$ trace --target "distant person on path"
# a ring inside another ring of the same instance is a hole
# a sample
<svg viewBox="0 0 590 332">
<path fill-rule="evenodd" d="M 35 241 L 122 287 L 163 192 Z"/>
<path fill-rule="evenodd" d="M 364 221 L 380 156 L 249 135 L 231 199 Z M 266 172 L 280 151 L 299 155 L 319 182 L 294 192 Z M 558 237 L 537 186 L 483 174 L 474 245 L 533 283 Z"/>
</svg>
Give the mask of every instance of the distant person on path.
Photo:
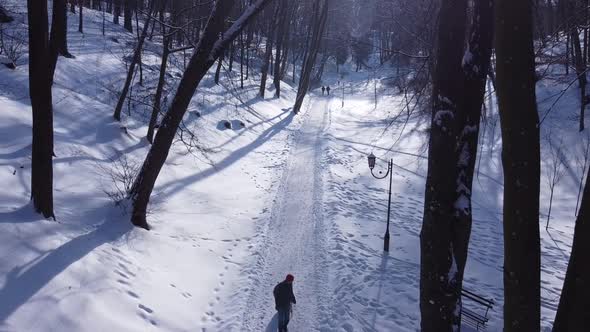
<svg viewBox="0 0 590 332">
<path fill-rule="evenodd" d="M 329 97 L 330 93 L 330 87 L 328 86 L 326 88 L 327 94 Z"/>
<path fill-rule="evenodd" d="M 321 87 L 322 93 L 323 96 L 325 92 L 325 87 L 323 86 Z"/>
<path fill-rule="evenodd" d="M 288 274 L 285 279 L 285 280 L 276 285 L 273 291 L 273 293 L 275 300 L 275 308 L 278 312 L 278 332 L 287 332 L 287 326 L 289 322 L 290 318 L 291 310 L 291 304 L 296 304 L 296 300 L 293 291 L 292 284 L 294 280 L 294 275 Z"/>
</svg>

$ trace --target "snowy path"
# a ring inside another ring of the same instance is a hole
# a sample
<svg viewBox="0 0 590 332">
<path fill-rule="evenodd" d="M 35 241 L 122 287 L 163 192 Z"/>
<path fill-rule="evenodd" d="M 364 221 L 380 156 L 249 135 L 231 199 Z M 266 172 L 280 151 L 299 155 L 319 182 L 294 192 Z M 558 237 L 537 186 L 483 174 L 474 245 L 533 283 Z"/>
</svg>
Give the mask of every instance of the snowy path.
<svg viewBox="0 0 590 332">
<path fill-rule="evenodd" d="M 260 247 L 259 258 L 247 307 L 244 316 L 242 331 L 276 331 L 276 317 L 272 295 L 272 288 L 288 273 L 295 275 L 294 292 L 298 301 L 294 309 L 289 331 L 315 331 L 319 329 L 321 313 L 327 308 L 323 305 L 326 301 L 324 284 L 326 276 L 321 269 L 325 267 L 326 243 L 326 235 L 322 212 L 323 187 L 321 159 L 324 153 L 324 145 L 322 140 L 329 112 L 329 99 L 313 100 L 311 109 L 304 115 L 306 119 L 291 151 L 278 193 L 273 205 L 264 240 Z"/>
</svg>

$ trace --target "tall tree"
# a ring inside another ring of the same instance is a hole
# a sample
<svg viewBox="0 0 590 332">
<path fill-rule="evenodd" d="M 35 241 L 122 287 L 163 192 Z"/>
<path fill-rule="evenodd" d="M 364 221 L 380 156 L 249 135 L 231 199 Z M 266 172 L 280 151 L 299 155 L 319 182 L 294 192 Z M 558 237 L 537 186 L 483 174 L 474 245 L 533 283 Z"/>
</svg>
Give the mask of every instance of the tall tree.
<svg viewBox="0 0 590 332">
<path fill-rule="evenodd" d="M 50 49 L 48 31 L 48 9 L 46 0 L 27 0 L 27 8 L 29 27 L 29 84 L 30 96 L 33 114 L 32 168 L 31 179 L 31 197 L 35 210 L 46 218 L 51 217 L 55 219 L 53 207 L 53 170 L 52 166 L 53 148 L 53 116 L 50 69 Z"/>
<path fill-rule="evenodd" d="M 457 211 L 466 208 L 463 196 L 457 197 L 459 187 L 457 166 L 457 138 L 459 130 L 463 128 L 459 118 L 464 117 L 463 99 L 463 81 L 459 79 L 463 76 L 462 62 L 466 29 L 466 18 L 467 0 L 443 0 L 441 4 L 436 65 L 433 81 L 432 111 L 426 186 L 422 229 L 420 234 L 421 252 L 420 295 L 421 327 L 422 331 L 452 331 L 460 325 L 460 316 L 462 277 L 466 258 L 470 227 L 467 222 L 457 223 L 455 216 Z"/>
<path fill-rule="evenodd" d="M 286 34 L 286 29 L 290 22 L 287 17 L 288 9 L 289 5 L 286 0 L 279 0 L 278 4 L 278 12 L 276 16 L 278 19 L 278 29 L 276 35 L 276 46 L 274 66 L 274 74 L 273 83 L 275 87 L 275 97 L 280 97 L 280 93 L 281 89 L 280 85 L 281 81 L 281 55 Z"/>
<path fill-rule="evenodd" d="M 310 78 L 312 70 L 315 64 L 321 41 L 325 28 L 328 15 L 329 0 L 321 0 L 314 2 L 314 14 L 313 19 L 310 25 L 310 30 L 312 31 L 311 36 L 302 67 L 300 79 L 295 103 L 293 109 L 293 113 L 298 113 L 303 105 L 303 101 L 310 87 Z"/>
<path fill-rule="evenodd" d="M 586 331 L 590 330 L 590 263 L 590 222 L 590 174 L 587 175 L 579 213 L 576 222 L 571 254 L 553 328 L 553 332 L 582 331 Z"/>
<path fill-rule="evenodd" d="M 496 83 L 502 132 L 502 159 L 504 174 L 504 204 L 503 208 L 504 236 L 504 331 L 540 331 L 540 246 L 539 221 L 540 157 L 539 121 L 535 93 L 535 69 L 533 45 L 532 1 L 497 0 L 495 21 L 496 25 L 495 47 L 496 51 Z"/>
<path fill-rule="evenodd" d="M 177 130 L 193 95 L 202 79 L 221 54 L 243 29 L 271 0 L 256 0 L 253 4 L 246 8 L 240 17 L 234 22 L 230 28 L 224 31 L 224 22 L 230 10 L 237 0 L 217 0 L 214 5 L 205 28 L 184 74 L 180 81 L 178 88 L 168 112 L 163 117 L 161 126 L 157 133 L 153 144 L 132 187 L 129 197 L 133 206 L 133 210 L 131 218 L 133 225 L 147 229 L 151 228 L 146 219 L 146 213 L 149 199 L 157 178 L 166 159 Z"/>
<path fill-rule="evenodd" d="M 272 50 L 274 41 L 273 39 L 274 33 L 273 34 L 275 23 L 275 19 L 276 15 L 271 15 L 273 16 L 268 19 L 267 28 L 267 35 L 265 48 L 265 52 L 262 64 L 261 71 L 261 81 L 259 91 L 259 95 L 261 98 L 265 98 L 266 86 L 267 80 L 269 67 L 272 54 Z M 276 14 L 276 10 L 272 13 Z"/>
</svg>

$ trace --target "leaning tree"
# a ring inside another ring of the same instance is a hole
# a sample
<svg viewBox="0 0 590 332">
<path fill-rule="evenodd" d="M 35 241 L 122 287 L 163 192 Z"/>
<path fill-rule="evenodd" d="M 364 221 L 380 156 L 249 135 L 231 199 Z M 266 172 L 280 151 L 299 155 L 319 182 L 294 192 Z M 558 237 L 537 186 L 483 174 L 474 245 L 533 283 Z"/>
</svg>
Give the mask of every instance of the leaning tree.
<svg viewBox="0 0 590 332">
<path fill-rule="evenodd" d="M 154 140 L 140 171 L 135 180 L 128 197 L 132 204 L 133 208 L 131 220 L 134 225 L 145 229 L 151 229 L 146 219 L 147 206 L 157 178 L 165 162 L 174 138 L 192 97 L 204 76 L 226 48 L 246 26 L 271 0 L 258 0 L 246 7 L 239 18 L 226 30 L 224 28 L 227 15 L 237 0 L 217 0 L 212 9 L 208 21 L 180 82 L 175 95 L 168 111 L 163 118 Z"/>
</svg>

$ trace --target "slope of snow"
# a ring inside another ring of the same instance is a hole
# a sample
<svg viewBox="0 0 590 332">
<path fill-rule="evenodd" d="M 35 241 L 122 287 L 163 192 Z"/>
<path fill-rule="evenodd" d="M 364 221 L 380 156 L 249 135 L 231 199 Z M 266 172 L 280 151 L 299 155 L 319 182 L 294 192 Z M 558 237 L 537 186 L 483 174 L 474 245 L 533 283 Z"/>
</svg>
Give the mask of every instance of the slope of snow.
<svg viewBox="0 0 590 332">
<path fill-rule="evenodd" d="M 69 15 L 69 48 L 75 59 L 59 59 L 53 91 L 55 136 L 54 181 L 56 222 L 44 220 L 34 213 L 29 203 L 31 136 L 31 113 L 28 95 L 28 70 L 25 59 L 16 70 L 0 69 L 1 94 L 0 101 L 0 246 L 5 255 L 0 256 L 0 330 L 15 331 L 181 331 L 206 329 L 221 318 L 212 307 L 238 287 L 234 282 L 250 246 L 258 242 L 258 220 L 273 199 L 295 130 L 300 126 L 300 119 L 289 115 L 294 93 L 288 85 L 284 85 L 284 98 L 262 100 L 256 96 L 258 77 L 253 77 L 241 91 L 230 84 L 229 73 L 224 74 L 222 86 L 216 86 L 209 76 L 197 92 L 183 123 L 195 133 L 202 147 L 208 149 L 207 159 L 197 151 L 190 153 L 182 143 L 176 143 L 158 180 L 152 199 L 150 220 L 155 230 L 147 232 L 131 228 L 128 218 L 103 192 L 112 190 L 111 171 L 122 158 L 133 164 L 141 164 L 149 146 L 144 137 L 147 130 L 145 122 L 150 110 L 142 104 L 154 89 L 159 57 L 151 51 L 144 58 L 145 88 L 140 87 L 135 79 L 132 117 L 124 110 L 124 123 L 117 123 L 112 118 L 116 95 L 127 70 L 122 61 L 135 37 L 107 21 L 105 38 L 101 33 L 102 18 L 100 13 L 85 9 L 85 33 L 77 33 L 77 15 Z M 182 59 L 175 59 L 169 80 L 173 84 L 182 65 Z M 225 120 L 232 121 L 235 129 L 225 129 L 220 123 Z M 149 51 L 158 49 L 157 44 L 148 44 Z M 236 125 L 244 122 L 245 129 Z"/>
<path fill-rule="evenodd" d="M 106 37 L 102 37 L 102 14 L 86 9 L 84 35 L 77 32 L 77 15 L 69 15 L 69 46 L 76 59 L 59 59 L 54 88 L 55 134 L 54 185 L 57 222 L 44 220 L 33 212 L 29 202 L 31 122 L 26 54 L 15 71 L 0 67 L 0 251 L 7 254 L 0 256 L 0 331 L 272 331 L 277 327 L 271 288 L 289 272 L 295 275 L 294 290 L 299 302 L 294 309 L 290 331 L 414 331 L 419 329 L 419 243 L 425 183 L 428 116 L 404 115 L 405 100 L 366 72 L 354 73 L 345 66 L 338 77 L 330 65 L 323 84 L 332 86 L 331 98 L 312 91 L 302 114 L 295 116 L 290 113 L 295 91 L 285 84 L 282 99 L 256 98 L 258 74 L 253 72 L 244 89 L 237 88 L 238 77 L 226 71 L 219 87 L 208 77 L 195 94 L 184 122 L 208 153 L 188 149 L 180 142 L 176 143 L 154 189 L 149 220 L 154 228 L 151 232 L 131 228 L 127 217 L 103 192 L 113 190 L 109 173 L 122 161 L 141 164 L 149 146 L 144 138 L 150 102 L 159 64 L 157 39 L 147 44 L 144 59 L 144 88 L 135 82 L 130 110 L 125 106 L 123 123 L 112 121 L 112 112 L 126 69 L 123 60 L 133 44 L 134 36 L 111 24 L 107 14 Z M 541 215 L 542 257 L 542 325 L 549 331 L 554 316 L 571 248 L 577 192 L 583 171 L 577 158 L 587 143 L 586 133 L 577 133 L 578 91 L 574 85 L 552 106 L 573 75 L 562 81 L 556 65 L 538 85 L 539 112 L 542 116 L 552 107 L 542 125 L 543 166 L 541 213 L 547 213 L 549 196 L 546 177 L 552 162 L 549 139 L 558 149 L 566 170 L 555 191 L 549 231 L 544 230 L 545 215 Z M 503 262 L 501 141 L 499 120 L 494 99 L 489 99 L 480 137 L 481 144 L 473 188 L 474 221 L 465 278 L 466 287 L 497 302 L 490 314 L 489 331 L 502 330 L 502 266 Z M 393 157 L 393 173 L 390 254 L 382 252 L 387 208 L 387 181 L 372 178 L 365 158 L 371 151 L 379 157 L 375 172 L 386 171 L 386 161 Z M 172 60 L 168 89 L 172 91 L 183 66 L 181 55 Z M 377 75 L 389 77 L 395 70 L 384 66 Z M 373 99 L 375 86 L 380 91 L 377 107 Z M 225 130 L 224 120 L 237 124 Z"/>
</svg>

